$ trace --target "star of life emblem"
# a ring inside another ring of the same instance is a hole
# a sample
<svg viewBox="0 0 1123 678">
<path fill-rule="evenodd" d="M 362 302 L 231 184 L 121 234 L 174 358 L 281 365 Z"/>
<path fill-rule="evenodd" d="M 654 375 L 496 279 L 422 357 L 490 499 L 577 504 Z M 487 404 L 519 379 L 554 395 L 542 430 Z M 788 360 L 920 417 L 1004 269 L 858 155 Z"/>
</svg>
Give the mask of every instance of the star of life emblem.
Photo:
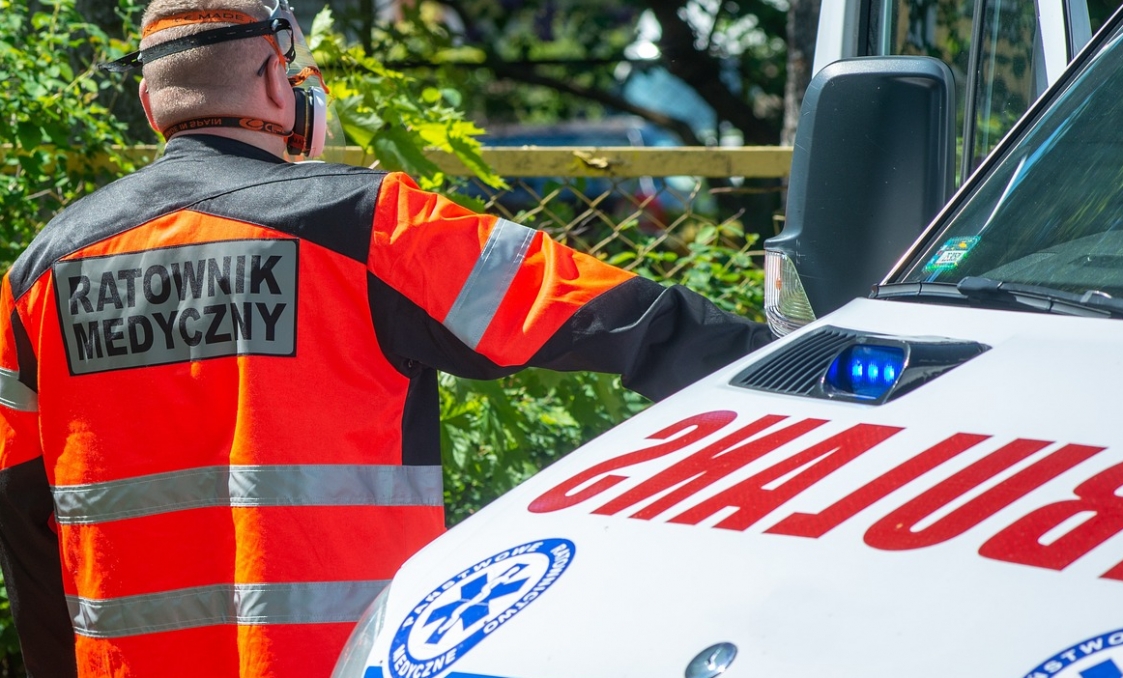
<svg viewBox="0 0 1123 678">
<path fill-rule="evenodd" d="M 438 676 L 488 636 L 510 620 L 554 584 L 571 563 L 575 550 L 574 543 L 564 539 L 543 539 L 507 549 L 466 568 L 434 589 L 411 610 L 396 632 L 391 644 L 387 665 L 392 678 L 428 678 Z"/>
<path fill-rule="evenodd" d="M 1123 629 L 1119 629 L 1080 642 L 1058 653 L 1025 675 L 1025 678 L 1123 678 Z"/>
</svg>

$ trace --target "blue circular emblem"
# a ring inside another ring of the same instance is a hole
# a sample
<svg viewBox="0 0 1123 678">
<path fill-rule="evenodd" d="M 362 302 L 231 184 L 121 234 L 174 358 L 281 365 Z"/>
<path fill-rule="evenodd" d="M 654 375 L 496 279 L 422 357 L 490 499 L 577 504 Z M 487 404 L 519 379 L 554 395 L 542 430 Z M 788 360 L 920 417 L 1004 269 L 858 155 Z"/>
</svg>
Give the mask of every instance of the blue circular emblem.
<svg viewBox="0 0 1123 678">
<path fill-rule="evenodd" d="M 565 539 L 544 539 L 513 547 L 484 559 L 460 572 L 434 589 L 417 604 L 398 628 L 391 642 L 388 667 L 392 678 L 417 678 L 421 676 L 435 676 L 448 668 L 488 636 L 510 620 L 555 583 L 571 563 L 575 550 L 574 543 Z"/>
<path fill-rule="evenodd" d="M 1120 678 L 1123 674 L 1123 629 L 1118 629 L 1080 642 L 1058 653 L 1026 674 L 1026 678 Z"/>
</svg>

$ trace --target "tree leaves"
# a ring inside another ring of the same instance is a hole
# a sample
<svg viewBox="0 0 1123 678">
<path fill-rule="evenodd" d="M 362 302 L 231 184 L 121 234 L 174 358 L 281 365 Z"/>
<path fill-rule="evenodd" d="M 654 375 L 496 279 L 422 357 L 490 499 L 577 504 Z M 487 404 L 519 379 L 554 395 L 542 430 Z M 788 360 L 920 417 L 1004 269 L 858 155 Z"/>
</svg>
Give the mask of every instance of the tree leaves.
<svg viewBox="0 0 1123 678">
<path fill-rule="evenodd" d="M 503 186 L 502 180 L 489 169 L 480 156 L 478 137 L 483 131 L 467 119 L 459 108 L 464 97 L 450 82 L 425 82 L 386 68 L 359 45 L 349 43 L 333 26 L 330 10 L 324 9 L 315 19 L 309 43 L 324 71 L 336 102 L 338 116 L 349 139 L 375 156 L 382 169 L 408 172 L 425 188 L 438 188 L 445 179 L 438 166 L 425 155 L 426 149 L 440 149 L 453 153 L 483 182 L 496 187 Z"/>
<path fill-rule="evenodd" d="M 102 29 L 85 21 L 75 6 L 75 0 L 56 0 L 35 3 L 36 12 L 28 0 L 0 0 L 0 70 L 5 82 L 5 96 L 0 98 L 0 143 L 7 146 L 0 160 L 0 208 L 5 217 L 0 223 L 0 266 L 7 267 L 53 214 L 78 197 L 115 176 L 92 164 L 98 154 L 114 159 L 121 168 L 130 167 L 118 148 L 125 143 L 124 128 L 95 98 L 104 86 L 121 88 L 124 83 L 111 81 L 94 72 L 93 63 L 116 55 L 113 46 Z M 139 12 L 138 0 L 121 0 L 119 10 L 126 14 Z M 78 49 L 94 58 L 78 57 Z"/>
<path fill-rule="evenodd" d="M 458 522 L 584 442 L 644 408 L 646 400 L 622 388 L 617 376 L 592 373 L 561 373 L 528 368 L 515 375 L 496 381 L 477 381 L 441 375 L 441 436 L 445 478 L 446 512 L 450 524 Z"/>
</svg>

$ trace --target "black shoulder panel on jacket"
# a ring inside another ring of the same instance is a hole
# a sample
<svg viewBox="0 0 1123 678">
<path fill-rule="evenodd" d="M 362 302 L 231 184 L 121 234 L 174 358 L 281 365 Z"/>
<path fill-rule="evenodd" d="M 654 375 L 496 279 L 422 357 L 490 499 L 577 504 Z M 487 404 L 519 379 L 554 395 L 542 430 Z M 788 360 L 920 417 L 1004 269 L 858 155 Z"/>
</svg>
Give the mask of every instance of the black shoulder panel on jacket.
<svg viewBox="0 0 1123 678">
<path fill-rule="evenodd" d="M 17 359 L 19 370 L 19 381 L 33 391 L 38 393 L 38 360 L 35 354 L 33 344 L 17 311 L 13 310 L 10 318 L 17 354 Z"/>
<path fill-rule="evenodd" d="M 20 641 L 28 676 L 35 678 L 76 676 L 75 637 L 65 597 L 57 536 L 50 525 L 54 507 L 42 456 L 0 471 L 0 560 L 13 616 L 19 630 Z"/>
<path fill-rule="evenodd" d="M 462 377 L 481 380 L 495 379 L 515 373 L 521 366 L 502 367 L 467 346 L 424 310 L 379 278 L 368 272 L 368 294 L 373 323 L 380 348 L 388 361 L 403 375 L 412 379 L 415 375 L 414 363 Z"/>
<path fill-rule="evenodd" d="M 174 137 L 160 160 L 83 198 L 52 220 L 12 267 L 10 278 L 14 295 L 18 300 L 51 265 L 68 254 L 172 212 L 186 208 L 279 230 L 308 240 L 359 261 L 367 260 L 375 202 L 384 172 L 331 163 L 287 163 L 258 148 L 226 138 L 202 135 Z"/>
<path fill-rule="evenodd" d="M 437 369 L 463 377 L 478 379 L 493 379 L 513 373 L 516 368 L 501 367 L 467 347 L 447 329 L 410 300 L 382 280 L 368 272 L 368 295 L 372 319 L 378 342 L 384 356 L 397 371 L 410 380 L 402 415 L 402 464 L 407 465 L 437 465 L 441 464 L 439 401 Z"/>
</svg>

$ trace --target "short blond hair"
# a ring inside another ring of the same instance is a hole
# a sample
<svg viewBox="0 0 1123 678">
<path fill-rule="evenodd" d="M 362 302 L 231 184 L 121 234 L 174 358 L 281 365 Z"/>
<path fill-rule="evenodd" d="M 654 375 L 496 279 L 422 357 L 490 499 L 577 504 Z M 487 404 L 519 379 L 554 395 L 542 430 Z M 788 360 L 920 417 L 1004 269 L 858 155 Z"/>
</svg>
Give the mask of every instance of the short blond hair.
<svg viewBox="0 0 1123 678">
<path fill-rule="evenodd" d="M 152 99 L 154 113 L 161 125 L 165 126 L 193 118 L 210 115 L 235 115 L 245 103 L 247 90 L 264 60 L 275 53 L 267 41 L 261 38 L 236 40 L 195 48 L 159 59 L 143 66 L 143 74 Z M 238 11 L 259 20 L 268 19 L 268 10 L 260 0 L 151 0 L 143 15 L 142 24 L 145 28 L 156 21 L 186 12 L 202 10 L 219 10 Z M 201 23 L 168 28 L 148 36 L 141 43 L 142 49 L 184 36 L 233 24 L 221 23 Z"/>
</svg>

